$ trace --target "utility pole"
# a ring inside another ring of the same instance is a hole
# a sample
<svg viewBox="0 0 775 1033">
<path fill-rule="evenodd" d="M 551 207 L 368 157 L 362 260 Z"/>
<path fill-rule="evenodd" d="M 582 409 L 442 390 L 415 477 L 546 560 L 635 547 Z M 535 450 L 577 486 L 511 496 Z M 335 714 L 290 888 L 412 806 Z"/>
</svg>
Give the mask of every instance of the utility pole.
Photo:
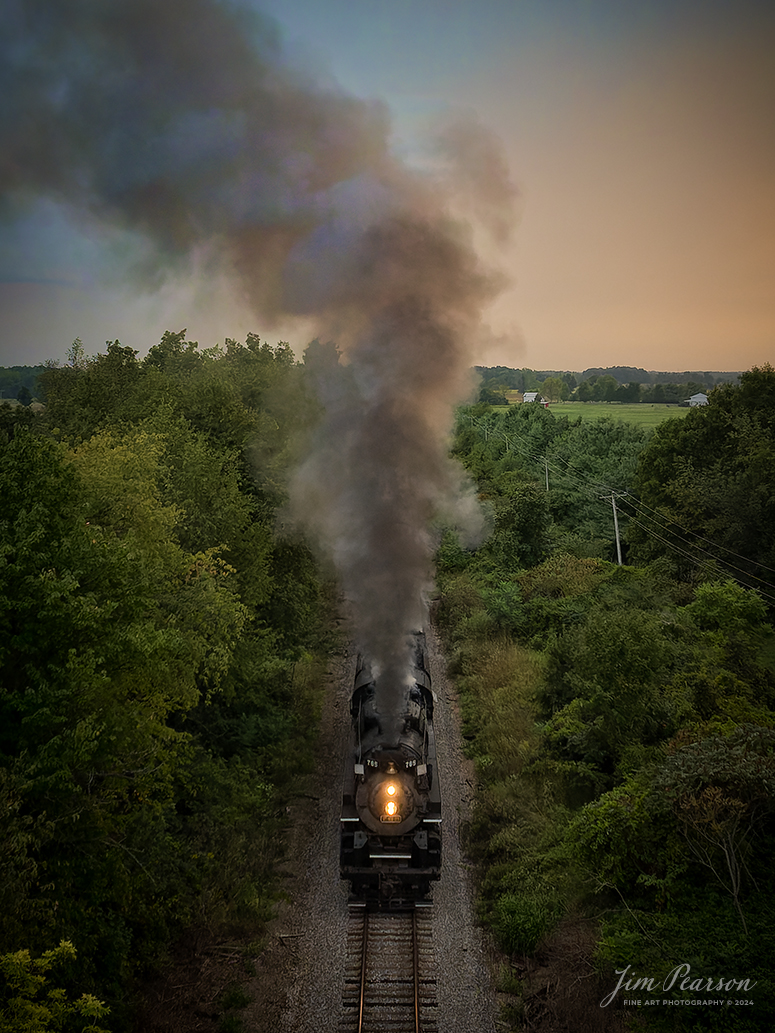
<svg viewBox="0 0 775 1033">
<path fill-rule="evenodd" d="M 543 459 L 545 467 L 545 477 L 546 491 L 549 492 L 549 475 L 548 460 L 545 456 Z"/>
<path fill-rule="evenodd" d="M 622 560 L 620 538 L 618 520 L 618 515 L 616 505 L 616 494 L 612 491 L 610 498 L 612 505 L 617 553 L 618 565 L 622 566 Z M 601 496 L 601 499 L 606 499 L 608 496 Z"/>
</svg>

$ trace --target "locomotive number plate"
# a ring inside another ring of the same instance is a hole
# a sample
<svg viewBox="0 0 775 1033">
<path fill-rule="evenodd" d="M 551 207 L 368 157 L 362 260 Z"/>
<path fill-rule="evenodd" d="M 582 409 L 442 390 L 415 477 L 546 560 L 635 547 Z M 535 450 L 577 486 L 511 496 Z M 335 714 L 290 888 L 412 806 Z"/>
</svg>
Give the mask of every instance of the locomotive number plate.
<svg viewBox="0 0 775 1033">
<path fill-rule="evenodd" d="M 380 818 L 381 822 L 399 823 L 403 820 L 400 814 L 394 815 L 382 815 Z"/>
</svg>

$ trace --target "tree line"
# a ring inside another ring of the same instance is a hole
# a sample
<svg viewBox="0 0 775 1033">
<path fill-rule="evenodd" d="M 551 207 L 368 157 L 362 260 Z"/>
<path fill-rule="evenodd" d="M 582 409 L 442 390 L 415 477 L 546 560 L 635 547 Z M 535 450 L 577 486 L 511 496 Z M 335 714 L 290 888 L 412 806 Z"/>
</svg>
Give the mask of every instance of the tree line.
<svg viewBox="0 0 775 1033">
<path fill-rule="evenodd" d="M 490 534 L 476 550 L 464 549 L 450 530 L 439 541 L 437 613 L 462 698 L 464 728 L 481 786 L 467 842 L 479 865 L 481 914 L 514 962 L 502 981 L 511 1001 L 501 1020 L 521 1029 L 531 998 L 521 959 L 526 953 L 544 961 L 578 929 L 595 929 L 591 964 L 601 973 L 554 1006 L 569 1028 L 583 1026 L 583 1006 L 600 1016 L 599 1001 L 625 968 L 657 980 L 679 964 L 689 964 L 697 976 L 731 976 L 754 983 L 755 1008 L 638 1011 L 642 1029 L 765 1030 L 773 1025 L 775 786 L 775 560 L 770 529 L 775 519 L 775 370 L 765 365 L 712 392 L 709 405 L 647 431 L 605 419 L 584 424 L 532 405 L 496 410 L 481 404 L 460 411 L 453 445 L 490 512 Z M 611 497 L 619 508 L 624 563 L 617 563 Z"/>
<path fill-rule="evenodd" d="M 271 911 L 286 796 L 311 759 L 322 658 L 331 644 L 325 629 L 326 587 L 304 542 L 278 520 L 286 468 L 317 413 L 289 346 L 270 347 L 255 336 L 204 351 L 182 333 L 167 333 L 144 359 L 117 341 L 93 358 L 76 341 L 64 366 L 51 365 L 39 375 L 47 403 L 43 413 L 0 405 L 0 965 L 5 978 L 0 1003 L 0 1030 L 9 1031 L 131 1029 L 137 988 L 185 928 L 258 930 Z"/>
<path fill-rule="evenodd" d="M 629 367 L 613 367 L 608 370 L 589 370 L 579 373 L 496 367 L 475 367 L 480 379 L 478 401 L 492 405 L 503 405 L 509 402 L 508 391 L 539 392 L 544 400 L 551 402 L 570 401 L 593 401 L 654 404 L 683 404 L 694 394 L 705 393 L 722 384 L 738 382 L 739 373 L 653 373 Z"/>
<path fill-rule="evenodd" d="M 590 369 L 580 373 L 478 366 L 474 367 L 481 381 L 479 401 L 499 406 L 507 403 L 506 391 L 537 391 L 549 402 L 573 400 L 585 401 L 636 402 L 655 404 L 680 404 L 697 392 L 707 392 L 717 385 L 738 381 L 739 373 L 655 373 L 632 367 L 612 367 L 608 369 Z M 16 399 L 26 406 L 35 399 L 45 402 L 45 365 L 0 368 L 0 398 Z"/>
<path fill-rule="evenodd" d="M 25 405 L 29 405 L 40 389 L 39 378 L 46 368 L 44 364 L 33 366 L 0 367 L 0 405 L 3 399 L 14 399 Z"/>
</svg>

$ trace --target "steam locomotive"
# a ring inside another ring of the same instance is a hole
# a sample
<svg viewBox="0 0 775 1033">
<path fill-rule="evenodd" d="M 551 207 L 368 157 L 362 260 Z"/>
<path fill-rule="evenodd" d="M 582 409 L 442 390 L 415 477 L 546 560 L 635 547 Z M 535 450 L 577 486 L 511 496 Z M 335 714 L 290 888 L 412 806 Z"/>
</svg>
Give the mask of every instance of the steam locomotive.
<svg viewBox="0 0 775 1033">
<path fill-rule="evenodd" d="M 350 880 L 355 897 L 379 907 L 396 908 L 416 902 L 428 895 L 431 882 L 441 876 L 441 802 L 433 721 L 434 698 L 426 659 L 425 636 L 418 633 L 413 638 L 413 664 L 394 714 L 379 712 L 386 707 L 370 665 L 359 656 L 350 708 L 352 718 L 341 814 L 340 869 L 342 878 Z"/>
</svg>

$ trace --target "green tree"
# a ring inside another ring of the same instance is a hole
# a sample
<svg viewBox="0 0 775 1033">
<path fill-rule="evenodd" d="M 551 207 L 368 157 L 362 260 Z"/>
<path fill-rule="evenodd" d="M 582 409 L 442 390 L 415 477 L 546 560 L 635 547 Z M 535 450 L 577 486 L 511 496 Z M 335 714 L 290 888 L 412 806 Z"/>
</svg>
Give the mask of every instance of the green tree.
<svg viewBox="0 0 775 1033">
<path fill-rule="evenodd" d="M 198 370 L 208 357 L 198 351 L 198 342 L 187 342 L 185 339 L 187 330 L 183 329 L 176 334 L 166 330 L 159 344 L 152 346 L 143 362 L 143 366 L 146 370 L 155 369 L 175 374 L 181 374 Z"/>
<path fill-rule="evenodd" d="M 142 373 L 134 350 L 123 346 L 117 341 L 107 343 L 107 352 L 91 358 L 84 357 L 81 342 L 75 341 L 70 353 L 71 365 L 61 368 L 51 365 L 41 374 L 40 380 L 46 399 L 48 423 L 66 436 L 75 439 L 88 437 L 94 430 L 105 426 L 116 419 L 131 418 L 137 411 L 136 389 Z"/>
<path fill-rule="evenodd" d="M 480 388 L 478 399 L 479 402 L 490 406 L 501 406 L 507 404 L 505 394 L 503 389 L 485 385 Z"/>
<path fill-rule="evenodd" d="M 595 608 L 584 621 L 550 642 L 546 652 L 547 666 L 545 687 L 539 691 L 538 700 L 542 716 L 548 721 L 545 736 L 545 749 L 560 760 L 569 763 L 580 786 L 587 784 L 597 794 L 643 762 L 644 750 L 668 739 L 675 730 L 675 715 L 664 690 L 676 661 L 676 651 L 658 616 L 635 608 L 617 607 L 614 612 Z"/>
<path fill-rule="evenodd" d="M 70 454 L 58 443 L 28 434 L 17 435 L 0 456 L 0 549 L 6 560 L 0 569 L 0 752 L 11 801 L 12 883 L 18 894 L 0 920 L 0 938 L 18 941 L 32 913 L 41 945 L 51 933 L 75 930 L 93 979 L 123 980 L 167 922 L 182 918 L 175 856 L 173 809 L 186 760 L 189 736 L 170 727 L 170 716 L 194 708 L 202 693 L 216 691 L 227 672 L 248 613 L 230 587 L 232 572 L 212 550 L 194 555 L 184 553 L 169 534 L 178 514 L 161 501 L 156 483 L 162 443 L 141 431 L 120 440 L 106 431 Z"/>
<path fill-rule="evenodd" d="M 685 577 L 690 577 L 699 565 L 717 565 L 750 586 L 766 588 L 768 580 L 766 569 L 775 567 L 775 545 L 769 532 L 775 518 L 775 426 L 768 405 L 775 382 L 775 370 L 767 366 L 743 374 L 740 386 L 726 385 L 711 392 L 708 406 L 694 409 L 682 419 L 663 422 L 641 457 L 635 486 L 642 503 L 637 525 L 629 533 L 636 559 L 648 559 L 664 554 L 673 557 L 676 569 Z"/>
<path fill-rule="evenodd" d="M 45 416 L 0 406 L 0 909 L 0 951 L 45 951 L 61 937 L 72 937 L 80 949 L 61 980 L 71 999 L 86 990 L 109 1001 L 116 1028 L 128 1028 L 127 1001 L 131 984 L 187 924 L 254 921 L 266 916 L 278 849 L 279 796 L 307 768 L 319 680 L 311 652 L 323 648 L 320 616 L 325 602 L 316 565 L 304 541 L 276 532 L 276 511 L 285 498 L 285 472 L 318 414 L 289 346 L 271 347 L 249 334 L 246 344 L 202 351 L 181 332 L 167 333 L 144 361 L 114 341 L 103 355 L 87 357 L 75 341 L 68 366 L 45 369 L 49 405 Z"/>
<path fill-rule="evenodd" d="M 626 385 L 621 385 L 618 389 L 616 395 L 616 400 L 625 403 L 637 403 L 640 399 L 640 384 L 636 382 L 630 382 Z"/>
<path fill-rule="evenodd" d="M 550 402 L 559 402 L 565 395 L 567 398 L 567 386 L 560 377 L 548 377 L 541 386 L 541 392 L 543 397 Z"/>
<path fill-rule="evenodd" d="M 0 446 L 7 443 L 17 432 L 23 429 L 30 429 L 41 424 L 40 417 L 30 407 L 22 406 L 13 406 L 4 402 L 0 407 Z"/>
<path fill-rule="evenodd" d="M 766 866 L 765 857 L 753 858 L 756 843 L 775 812 L 775 730 L 752 725 L 740 725 L 727 736 L 710 736 L 680 749 L 665 761 L 655 780 L 655 790 L 663 792 L 671 803 L 681 832 L 693 859 L 711 872 L 713 877 L 732 898 L 746 934 L 748 930 L 741 900 L 745 879 L 755 886 L 756 879 L 751 869 Z"/>
<path fill-rule="evenodd" d="M 487 552 L 495 559 L 501 569 L 511 572 L 537 564 L 546 556 L 548 547 L 548 511 L 545 493 L 536 486 L 516 480 L 512 482 L 493 499 L 495 514 L 494 529 L 486 545 Z"/>
<path fill-rule="evenodd" d="M 615 378 L 609 375 L 604 375 L 597 378 L 593 388 L 593 399 L 597 401 L 614 401 L 619 386 Z"/>
<path fill-rule="evenodd" d="M 109 1033 L 101 1022 L 111 1010 L 90 994 L 83 994 L 73 1002 L 68 1000 L 65 990 L 50 986 L 48 973 L 52 969 L 75 958 L 76 952 L 70 941 L 61 941 L 59 946 L 44 953 L 39 958 L 32 958 L 28 949 L 0 955 L 0 971 L 4 984 L 0 997 L 0 1033 L 57 1033 L 66 1031 L 76 1033 Z"/>
</svg>

